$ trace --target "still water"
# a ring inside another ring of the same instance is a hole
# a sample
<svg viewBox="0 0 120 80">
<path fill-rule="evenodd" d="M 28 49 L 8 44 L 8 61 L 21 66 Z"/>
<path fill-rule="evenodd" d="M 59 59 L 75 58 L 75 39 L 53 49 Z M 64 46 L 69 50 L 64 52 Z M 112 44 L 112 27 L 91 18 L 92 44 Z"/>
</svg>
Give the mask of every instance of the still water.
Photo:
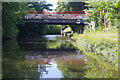
<svg viewBox="0 0 120 80">
<path fill-rule="evenodd" d="M 60 35 L 44 35 L 46 36 L 31 38 L 23 38 L 18 42 L 15 40 L 11 40 L 3 41 L 3 78 L 29 78 L 38 78 L 36 79 L 43 78 L 117 78 L 118 76 L 117 77 L 118 72 L 115 66 L 106 61 L 98 61 L 91 56 L 86 55 L 84 52 L 80 52 L 76 47 L 75 42 L 73 42 L 70 38 L 66 37 L 67 38 L 60 37 Z"/>
</svg>

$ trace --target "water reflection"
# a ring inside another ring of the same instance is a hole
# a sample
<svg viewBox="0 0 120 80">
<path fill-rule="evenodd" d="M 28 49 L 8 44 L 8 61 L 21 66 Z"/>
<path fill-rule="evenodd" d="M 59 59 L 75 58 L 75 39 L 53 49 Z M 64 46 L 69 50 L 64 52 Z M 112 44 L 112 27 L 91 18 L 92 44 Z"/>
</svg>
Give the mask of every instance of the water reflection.
<svg viewBox="0 0 120 80">
<path fill-rule="evenodd" d="M 60 38 L 55 40 L 50 40 L 46 38 L 37 38 L 31 39 L 27 38 L 27 39 L 18 43 L 14 40 L 10 40 L 6 41 L 3 42 L 3 78 L 37 78 L 35 79 L 44 78 L 117 78 L 118 71 L 115 69 L 116 67 L 108 62 L 106 61 L 98 61 L 91 56 L 84 55 L 86 54 L 76 49 L 76 48 L 73 44 L 74 42 L 67 38 L 67 39 Z"/>
<path fill-rule="evenodd" d="M 37 40 L 35 39 L 30 39 L 32 38 L 28 39 L 28 37 L 25 41 L 25 39 L 22 41 L 18 43 L 21 48 L 28 51 L 29 50 L 33 50 L 33 51 L 37 50 L 41 50 L 45 49 L 43 50 L 50 49 L 73 49 L 74 50 L 75 49 L 73 45 L 71 44 L 70 39 L 69 37 L 69 41 L 67 37 L 65 40 L 63 37 L 63 39 L 59 38 L 54 40 L 49 40 L 49 36 L 48 38 L 43 38 L 42 36 L 42 38 Z"/>
<path fill-rule="evenodd" d="M 55 40 L 57 38 L 55 37 L 60 37 L 60 35 L 46 35 L 42 37 L 49 39 L 50 40 Z"/>
</svg>

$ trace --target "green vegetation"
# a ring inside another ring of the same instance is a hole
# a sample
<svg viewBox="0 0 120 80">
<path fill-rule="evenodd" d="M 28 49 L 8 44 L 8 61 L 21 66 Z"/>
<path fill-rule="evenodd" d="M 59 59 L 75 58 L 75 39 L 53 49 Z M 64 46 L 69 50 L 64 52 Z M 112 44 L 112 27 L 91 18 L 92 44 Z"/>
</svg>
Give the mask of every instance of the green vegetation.
<svg viewBox="0 0 120 80">
<path fill-rule="evenodd" d="M 2 16 L 2 23 L 3 21 L 2 25 L 3 23 L 2 28 L 2 34 L 3 38 L 12 38 L 16 37 L 16 36 L 18 32 L 17 26 L 15 25 L 20 24 L 22 17 L 23 14 L 24 16 L 24 12 L 22 12 L 26 9 L 22 7 L 26 5 L 26 3 L 22 3 L 14 2 L 16 3 L 8 2 L 3 2 L 2 5 L 3 8 L 2 11 L 3 9 L 2 13 L 3 11 Z"/>
<path fill-rule="evenodd" d="M 46 2 L 42 2 L 42 0 L 40 3 L 36 2 L 3 2 L 2 5 L 2 23 L 3 21 L 2 25 L 3 23 L 2 28 L 2 35 L 3 39 L 11 39 L 16 38 L 16 37 L 18 34 L 19 31 L 19 35 L 26 36 L 24 35 L 29 36 L 29 35 L 32 36 L 37 36 L 41 35 L 46 34 L 47 30 L 50 27 L 44 27 L 47 25 L 36 25 L 24 24 L 23 17 L 26 15 L 24 11 L 39 11 L 48 10 L 52 10 L 48 7 L 53 5 L 51 4 L 46 4 Z M 32 32 L 30 31 L 31 29 L 32 31 Z"/>
<path fill-rule="evenodd" d="M 92 32 L 92 33 L 85 34 L 81 35 L 77 35 L 75 36 L 76 42 L 76 43 L 78 47 L 79 48 L 85 51 L 89 52 L 93 52 L 93 54 L 98 55 L 99 55 L 106 58 L 106 59 L 115 63 L 116 65 L 118 62 L 118 40 L 116 40 L 117 33 L 116 35 L 112 35 L 110 34 L 109 36 L 109 33 L 105 33 L 107 34 L 103 36 L 103 34 L 99 34 L 99 32 Z M 115 36 L 115 38 L 110 38 L 114 36 Z M 100 33 L 102 33 L 101 31 Z M 92 34 L 94 33 L 94 35 Z"/>
<path fill-rule="evenodd" d="M 19 31 L 20 29 L 19 36 L 20 37 L 32 37 L 44 35 L 53 34 L 60 34 L 61 28 L 63 26 L 59 25 L 48 25 L 34 24 L 26 24 L 23 26 L 19 26 Z"/>
<path fill-rule="evenodd" d="M 111 78 L 117 78 L 118 66 L 118 34 L 117 30 L 120 28 L 119 23 L 119 16 L 118 14 L 120 6 L 120 2 L 88 2 L 90 1 L 74 3 L 62 2 L 58 1 L 58 7 L 54 10 L 59 11 L 81 11 L 83 10 L 89 13 L 90 15 L 89 14 L 90 19 L 87 19 L 88 22 L 93 21 L 95 22 L 95 31 L 92 30 L 91 27 L 86 26 L 82 25 L 69 25 L 72 29 L 74 33 L 72 39 L 76 42 L 74 45 L 76 47 L 85 53 L 88 57 L 87 56 L 88 61 L 81 60 L 78 58 L 79 60 L 73 59 L 69 57 L 69 60 L 64 61 L 66 60 L 60 61 L 61 60 L 56 60 L 58 68 L 61 70 L 65 78 L 76 78 L 80 77 L 93 78 L 104 78 L 102 77 Z M 2 29 L 3 45 L 4 45 L 2 49 L 3 51 L 3 63 L 4 61 L 3 67 L 4 71 L 3 72 L 3 77 L 10 78 L 35 78 L 39 75 L 37 67 L 38 65 L 26 63 L 24 60 L 25 53 L 18 50 L 19 47 L 17 43 L 16 37 L 20 38 L 21 43 L 22 43 L 22 39 L 24 43 L 19 45 L 23 45 L 21 49 L 30 50 L 37 50 L 35 51 L 42 49 L 74 49 L 73 45 L 74 44 L 68 43 L 70 42 L 59 37 L 56 37 L 56 41 L 54 41 L 45 39 L 41 40 L 41 41 L 34 37 L 47 34 L 60 34 L 60 31 L 62 27 L 61 25 L 48 25 L 28 24 L 24 24 L 22 17 L 26 15 L 23 11 L 42 11 L 47 10 L 51 11 L 50 6 L 53 6 L 50 4 L 45 3 L 47 2 L 39 2 L 41 3 L 35 2 L 36 3 L 30 2 L 23 2 L 25 3 L 19 2 L 3 2 L 2 5 L 2 23 L 3 21 Z M 27 37 L 31 37 L 34 38 L 34 41 L 31 40 Z M 26 39 L 20 37 L 25 37 L 29 39 L 26 41 L 24 41 Z M 82 33 L 84 34 L 76 34 L 78 33 Z M 7 41 L 3 40 L 7 38 Z M 42 39 L 41 37 L 38 38 Z M 11 63 L 13 64 L 8 64 Z M 33 75 L 36 74 L 38 75 Z M 84 32 L 83 31 L 84 28 Z"/>
<path fill-rule="evenodd" d="M 84 2 L 62 2 L 59 0 L 58 1 L 57 5 L 59 6 L 54 10 L 59 11 L 82 11 L 85 7 L 86 9 L 85 4 Z"/>
<path fill-rule="evenodd" d="M 61 70 L 64 77 L 65 78 L 89 78 L 87 79 L 92 78 L 118 78 L 117 74 L 118 72 L 118 66 L 116 66 L 112 64 L 110 63 L 112 62 L 108 62 L 103 60 L 98 57 L 91 55 L 93 56 L 89 55 L 86 55 L 85 58 L 87 58 L 87 61 L 84 61 L 84 56 L 81 60 L 79 59 L 78 59 L 75 57 L 75 59 L 73 58 L 74 56 L 78 56 L 79 55 L 70 55 L 71 58 L 65 58 L 65 60 L 61 60 L 57 59 L 56 61 L 59 69 Z M 88 54 L 90 54 L 89 52 Z"/>
<path fill-rule="evenodd" d="M 89 17 L 91 19 L 86 19 L 86 21 L 91 22 L 89 21 L 94 21 L 95 23 L 95 30 L 94 32 L 92 28 L 87 26 L 87 24 L 84 28 L 84 30 L 83 34 L 74 34 L 73 38 L 76 42 L 77 47 L 81 50 L 89 52 L 93 52 L 88 54 L 91 55 L 98 55 L 100 59 L 106 58 L 104 59 L 112 62 L 117 65 L 118 65 L 118 31 L 119 27 L 118 23 L 119 24 L 118 20 L 119 18 L 118 12 L 119 7 L 118 5 L 120 2 L 95 2 L 85 1 L 86 5 L 85 6 L 89 9 L 84 9 L 86 12 L 90 14 Z"/>
<path fill-rule="evenodd" d="M 85 8 L 85 3 L 83 2 L 62 2 L 58 0 L 58 4 L 57 2 L 58 7 L 54 10 L 57 11 L 82 11 L 82 10 L 87 8 L 86 6 Z M 74 33 L 83 33 L 83 25 L 69 25 L 72 29 Z"/>
<path fill-rule="evenodd" d="M 59 31 L 61 27 L 62 26 L 50 25 L 42 25 L 32 24 L 34 25 L 28 24 L 24 24 L 23 20 L 22 19 L 25 14 L 24 11 L 40 11 L 47 10 L 51 11 L 52 10 L 48 7 L 52 6 L 52 4 L 47 4 L 46 2 L 42 2 L 42 0 L 40 3 L 36 2 L 18 2 L 12 3 L 14 2 L 3 2 L 2 7 L 4 8 L 2 9 L 3 15 L 3 21 L 2 19 L 3 24 L 3 28 L 2 32 L 3 34 L 3 38 L 15 38 L 17 35 L 18 33 L 18 31 L 20 36 L 36 36 L 48 34 L 53 34 L 53 33 L 57 34 L 61 32 Z M 120 2 L 88 2 L 90 1 L 75 3 L 77 2 L 62 2 L 58 1 L 58 7 L 54 10 L 59 11 L 80 11 L 84 10 L 90 14 L 92 14 L 88 16 L 91 18 L 85 21 L 93 21 L 95 22 L 95 26 L 96 30 L 103 30 L 105 28 L 110 28 L 110 30 L 118 29 L 118 18 L 119 20 L 118 12 L 119 4 Z M 70 25 L 74 33 L 83 33 L 83 29 L 84 25 Z"/>
<path fill-rule="evenodd" d="M 60 34 L 60 33 L 62 26 L 63 25 L 46 25 L 48 28 L 46 34 Z"/>
<path fill-rule="evenodd" d="M 120 21 L 118 21 L 119 17 L 118 13 L 119 9 L 118 11 L 119 7 L 118 5 L 120 2 L 101 2 L 103 1 L 98 2 L 94 2 L 86 1 L 86 3 L 85 1 L 86 5 L 84 5 L 88 7 L 88 11 L 87 8 L 85 11 L 90 14 L 89 17 L 91 18 L 86 21 L 94 21 L 95 23 L 96 30 L 102 30 L 108 28 L 111 30 L 114 30 L 115 28 L 119 28 L 118 22 Z"/>
<path fill-rule="evenodd" d="M 81 49 L 88 52 L 94 52 L 92 53 L 101 57 L 106 57 L 104 58 L 110 61 L 111 61 L 117 65 L 118 65 L 118 30 L 119 26 L 118 19 L 119 18 L 118 11 L 119 5 L 118 7 L 119 2 L 91 2 L 87 1 L 86 3 L 89 10 L 84 10 L 90 14 L 89 17 L 91 18 L 85 21 L 94 21 L 95 23 L 95 30 L 97 31 L 94 31 L 90 28 L 92 27 L 85 26 L 85 28 L 83 29 L 85 29 L 83 34 L 81 35 L 75 35 L 75 33 L 73 38 L 76 40 L 76 43 L 79 49 Z M 109 29 L 107 30 L 104 29 Z"/>
<path fill-rule="evenodd" d="M 26 38 L 23 38 L 23 41 L 21 38 L 21 42 L 26 42 L 22 45 L 24 45 L 22 48 L 23 50 L 27 49 L 25 50 L 35 50 L 50 49 L 74 49 L 74 48 L 70 42 L 70 38 L 69 37 L 67 42 L 67 38 L 63 37 L 65 38 L 57 37 L 53 40 L 49 40 L 45 38 L 39 37 L 34 37 L 34 40 L 32 36 L 31 38 L 29 37 Z M 8 51 L 6 48 L 6 46 L 4 47 L 3 48 L 4 51 Z M 11 47 L 10 49 L 15 49 Z M 15 43 L 13 42 L 12 42 L 10 43 Z M 10 47 L 9 45 L 8 47 Z"/>
<path fill-rule="evenodd" d="M 92 39 L 91 40 L 93 39 L 95 41 L 100 40 L 98 41 L 102 41 L 102 38 L 104 40 L 105 39 L 115 43 L 118 44 L 118 31 L 110 31 L 106 33 L 107 32 L 102 31 L 98 31 L 86 32 L 86 29 L 84 35 L 84 36 L 88 36 L 89 37 L 88 40 Z"/>
</svg>

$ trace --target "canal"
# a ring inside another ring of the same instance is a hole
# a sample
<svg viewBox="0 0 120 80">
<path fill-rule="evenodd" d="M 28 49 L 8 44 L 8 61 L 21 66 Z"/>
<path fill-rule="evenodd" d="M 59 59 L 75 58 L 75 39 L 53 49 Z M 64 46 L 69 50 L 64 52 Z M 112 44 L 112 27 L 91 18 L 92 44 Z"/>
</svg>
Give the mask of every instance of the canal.
<svg viewBox="0 0 120 80">
<path fill-rule="evenodd" d="M 60 35 L 45 35 L 45 36 L 30 38 L 21 38 L 21 40 L 19 41 L 15 40 L 11 40 L 3 41 L 3 72 L 3 78 L 26 78 L 29 80 L 29 78 L 38 78 L 36 79 L 43 78 L 117 78 L 118 72 L 108 61 L 99 61 L 93 58 L 92 56 L 88 55 L 87 55 L 83 52 L 78 50 L 76 46 L 74 41 L 73 41 L 68 37 L 60 37 Z"/>
</svg>

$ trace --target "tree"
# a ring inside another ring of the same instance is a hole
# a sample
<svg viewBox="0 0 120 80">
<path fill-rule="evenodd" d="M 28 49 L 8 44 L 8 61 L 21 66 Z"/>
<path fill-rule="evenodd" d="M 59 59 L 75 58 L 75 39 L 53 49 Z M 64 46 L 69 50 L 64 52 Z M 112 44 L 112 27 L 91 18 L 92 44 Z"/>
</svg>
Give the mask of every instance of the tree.
<svg viewBox="0 0 120 80">
<path fill-rule="evenodd" d="M 117 23 L 113 21 L 119 21 L 117 20 L 118 18 L 118 12 L 117 7 L 114 7 L 119 3 L 115 2 L 93 2 L 85 1 L 87 2 L 84 2 L 88 4 L 86 6 L 90 9 L 84 11 L 86 11 L 87 12 L 91 14 L 91 15 L 88 16 L 90 17 L 89 21 L 93 20 L 91 21 L 96 21 L 94 22 L 98 25 L 95 25 L 101 28 L 101 30 L 104 29 L 108 28 L 112 28 L 114 24 L 114 28 L 118 27 L 117 26 Z"/>
<path fill-rule="evenodd" d="M 39 2 L 41 3 L 37 2 L 28 2 L 29 6 L 30 4 L 29 8 L 35 8 L 36 11 L 39 11 L 48 10 L 50 11 L 53 10 L 48 7 L 53 6 L 52 4 L 46 4 L 46 2 L 42 1 Z"/>
<path fill-rule="evenodd" d="M 6 39 L 11 39 L 16 37 L 19 31 L 20 30 L 22 29 L 20 28 L 24 28 L 26 27 L 22 27 L 24 23 L 23 18 L 26 14 L 25 13 L 24 11 L 43 11 L 44 9 L 48 10 L 52 10 L 48 7 L 53 5 L 51 4 L 46 4 L 46 2 L 42 2 L 42 0 L 40 3 L 36 2 L 3 2 L 2 7 L 3 7 L 2 16 L 3 14 L 2 19 L 3 25 L 2 32 L 2 36 L 4 39 L 8 38 Z M 35 29 L 39 28 L 39 25 L 34 25 L 38 28 Z M 21 30 L 20 32 L 22 32 Z"/>
<path fill-rule="evenodd" d="M 85 4 L 84 2 L 62 2 L 59 0 L 58 0 L 58 4 L 57 2 L 58 8 L 57 6 L 56 11 L 82 11 L 85 7 L 86 9 Z"/>
<path fill-rule="evenodd" d="M 25 7 L 23 8 L 24 5 L 28 5 L 26 3 L 22 3 L 16 2 L 12 3 L 14 2 L 3 2 L 2 7 L 3 7 L 2 20 L 3 24 L 2 22 L 3 26 L 2 31 L 3 36 L 2 34 L 3 38 L 12 38 L 16 37 L 16 36 L 18 32 L 18 30 L 16 26 L 17 24 L 21 24 L 21 22 L 20 22 L 22 19 L 23 15 L 25 15 L 24 11 Z"/>
<path fill-rule="evenodd" d="M 81 11 L 85 8 L 88 8 L 86 7 L 85 7 L 85 3 L 83 2 L 62 2 L 59 0 L 58 1 L 57 5 L 59 6 L 54 10 L 59 11 Z M 77 26 L 79 25 L 70 25 L 71 29 L 72 27 L 73 32 L 82 33 L 83 33 L 83 26 L 81 25 Z"/>
<path fill-rule="evenodd" d="M 71 11 L 72 10 L 69 6 L 68 2 L 61 2 L 58 0 L 57 5 L 59 6 L 54 10 L 57 11 Z"/>
</svg>

